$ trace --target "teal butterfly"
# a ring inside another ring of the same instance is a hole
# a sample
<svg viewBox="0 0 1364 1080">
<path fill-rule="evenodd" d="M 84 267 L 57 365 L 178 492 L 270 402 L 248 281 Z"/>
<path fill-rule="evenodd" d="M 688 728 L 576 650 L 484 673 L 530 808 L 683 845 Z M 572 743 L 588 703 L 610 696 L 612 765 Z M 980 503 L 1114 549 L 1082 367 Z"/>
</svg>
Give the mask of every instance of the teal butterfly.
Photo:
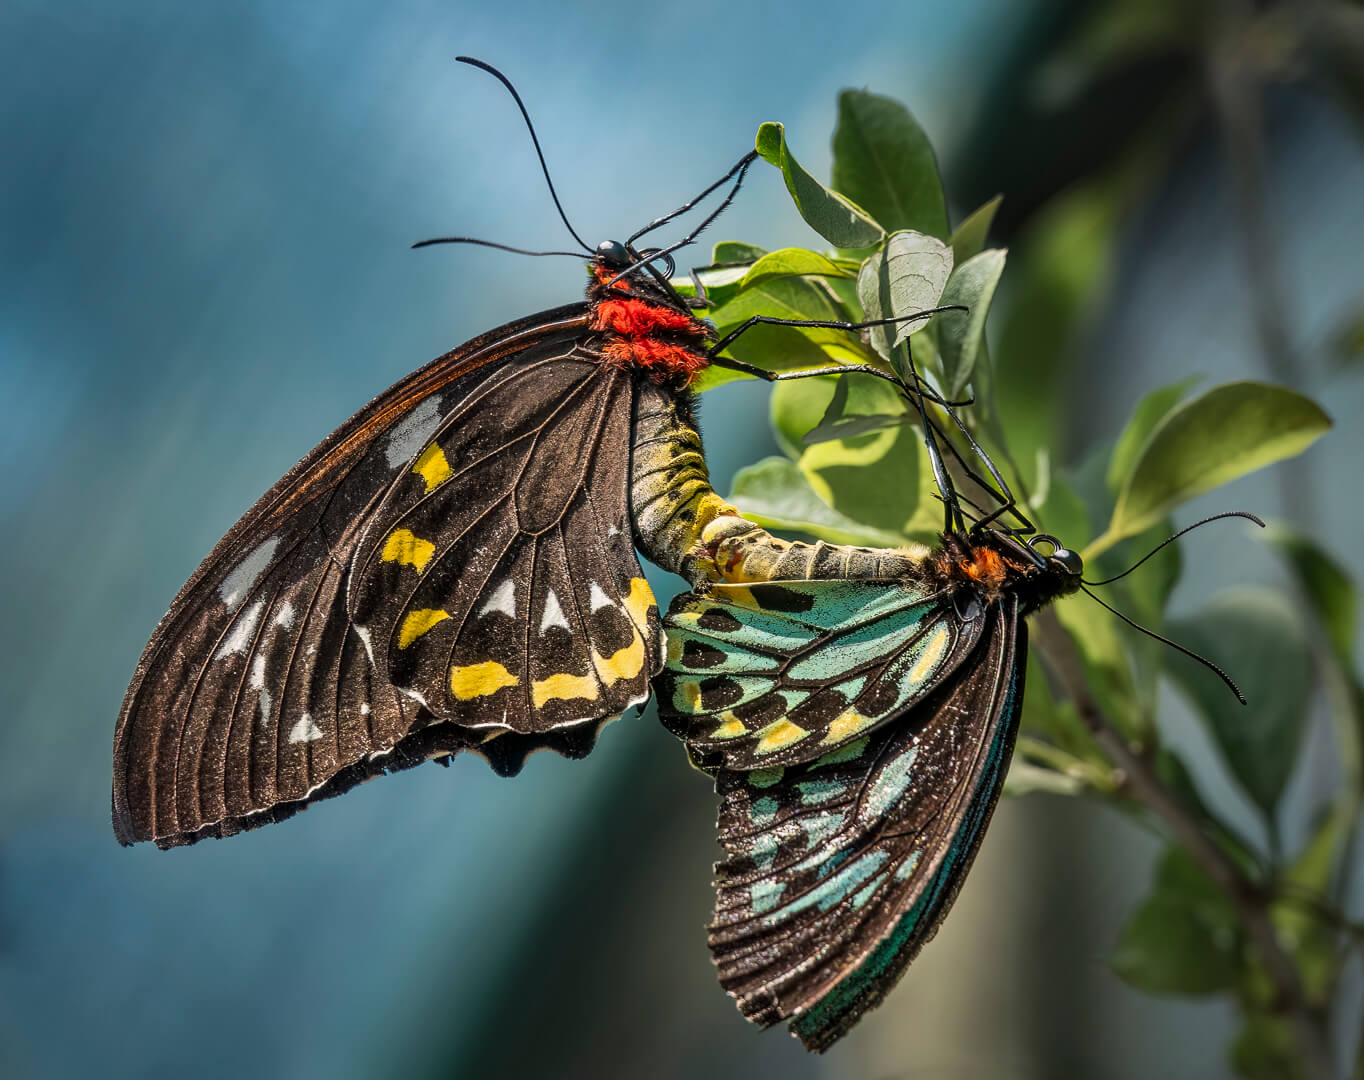
<svg viewBox="0 0 1364 1080">
<path fill-rule="evenodd" d="M 977 528 L 944 534 L 943 546 L 922 556 L 911 576 L 886 581 L 806 580 L 717 585 L 678 597 L 667 616 L 669 658 L 658 688 L 664 725 L 685 739 L 695 764 L 714 773 L 721 802 L 718 835 L 727 855 L 717 866 L 717 901 L 709 941 L 720 979 L 746 1017 L 765 1026 L 785 1021 L 810 1050 L 825 1050 L 883 998 L 944 917 L 971 864 L 1002 787 L 1020 718 L 1026 657 L 1026 613 L 1080 585 L 1080 560 L 1054 542 L 1049 555 L 1007 533 Z"/>
</svg>

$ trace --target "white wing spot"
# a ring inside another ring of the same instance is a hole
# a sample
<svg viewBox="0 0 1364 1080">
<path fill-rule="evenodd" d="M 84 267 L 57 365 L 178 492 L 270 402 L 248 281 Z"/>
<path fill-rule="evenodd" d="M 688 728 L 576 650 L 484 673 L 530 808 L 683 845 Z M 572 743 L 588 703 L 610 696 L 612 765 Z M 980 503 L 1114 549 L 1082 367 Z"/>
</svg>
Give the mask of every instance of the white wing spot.
<svg viewBox="0 0 1364 1080">
<path fill-rule="evenodd" d="M 554 591 L 550 590 L 547 595 L 539 630 L 542 635 L 546 633 L 550 627 L 557 626 L 567 630 L 571 629 L 567 621 Z"/>
<path fill-rule="evenodd" d="M 289 736 L 289 743 L 296 743 L 316 740 L 323 737 L 323 732 L 314 721 L 310 713 L 305 712 L 291 730 Z"/>
<path fill-rule="evenodd" d="M 515 619 L 515 586 L 512 579 L 507 579 L 496 588 L 479 611 L 478 615 L 485 615 L 497 611 Z"/>
<path fill-rule="evenodd" d="M 367 653 L 371 665 L 375 664 L 371 635 L 369 628 L 364 626 L 354 625 L 353 628 L 360 639 Z"/>
<path fill-rule="evenodd" d="M 590 588 L 590 608 L 594 612 L 606 607 L 614 606 L 614 603 L 596 582 L 592 582 Z"/>
<path fill-rule="evenodd" d="M 620 535 L 620 529 L 613 523 L 608 529 L 606 533 L 606 537 L 612 537 Z"/>
<path fill-rule="evenodd" d="M 260 687 L 258 699 L 261 712 L 261 719 L 260 721 L 263 727 L 268 724 L 270 719 L 272 707 L 272 696 L 267 688 Z"/>
<path fill-rule="evenodd" d="M 264 603 L 259 601 L 245 611 L 236 622 L 228 635 L 224 638 L 215 654 L 215 659 L 220 659 L 232 654 L 245 654 L 253 641 L 256 629 L 264 610 Z"/>
<path fill-rule="evenodd" d="M 390 467 L 397 468 L 413 458 L 439 427 L 442 417 L 437 398 L 429 398 L 419 403 L 403 420 L 392 429 L 385 446 L 385 456 Z"/>
<path fill-rule="evenodd" d="M 294 625 L 295 617 L 295 610 L 291 602 L 286 601 L 280 608 L 273 621 L 274 625 L 286 629 L 290 629 Z"/>
<path fill-rule="evenodd" d="M 429 704 L 421 693 L 417 691 L 402 687 L 394 687 L 405 696 L 425 707 L 430 708 Z"/>
<path fill-rule="evenodd" d="M 253 689 L 261 690 L 264 686 L 265 680 L 266 656 L 262 653 L 258 653 L 253 657 L 252 667 L 250 675 L 250 684 Z"/>
<path fill-rule="evenodd" d="M 219 595 L 230 613 L 236 609 L 268 566 L 280 541 L 280 537 L 273 537 L 264 542 L 254 550 L 224 577 L 218 588 Z"/>
<path fill-rule="evenodd" d="M 359 711 L 361 715 L 369 715 L 371 711 L 371 707 L 368 702 L 362 702 L 359 707 Z"/>
</svg>

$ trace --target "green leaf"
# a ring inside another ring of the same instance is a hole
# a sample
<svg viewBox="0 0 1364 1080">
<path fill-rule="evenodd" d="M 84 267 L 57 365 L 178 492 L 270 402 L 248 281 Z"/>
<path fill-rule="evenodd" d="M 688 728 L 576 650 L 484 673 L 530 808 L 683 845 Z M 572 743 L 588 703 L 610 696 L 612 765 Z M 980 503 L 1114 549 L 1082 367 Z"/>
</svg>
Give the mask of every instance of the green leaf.
<svg viewBox="0 0 1364 1080">
<path fill-rule="evenodd" d="M 1195 376 L 1148 393 L 1136 406 L 1114 448 L 1107 472 L 1107 484 L 1110 491 L 1118 492 L 1129 478 L 1141 452 L 1155 427 L 1178 403 L 1197 380 Z"/>
<path fill-rule="evenodd" d="M 856 278 L 855 264 L 851 267 L 845 260 L 842 264 L 815 252 L 798 248 L 784 248 L 766 255 L 753 264 L 740 283 L 740 291 L 772 279 L 810 275 Z"/>
<path fill-rule="evenodd" d="M 767 253 L 764 248 L 741 241 L 718 241 L 712 248 L 712 263 L 723 265 L 754 262 Z"/>
<path fill-rule="evenodd" d="M 949 400 L 963 393 L 969 383 L 984 341 L 985 323 L 994 294 L 1004 268 L 1006 253 L 1003 249 L 993 249 L 981 253 L 956 266 L 948 279 L 939 301 L 941 306 L 960 305 L 968 308 L 968 312 L 946 312 L 936 317 L 938 348 L 945 380 L 943 388 Z"/>
<path fill-rule="evenodd" d="M 1314 613 L 1320 621 L 1327 638 L 1341 663 L 1349 669 L 1353 664 L 1357 617 L 1357 594 L 1351 578 L 1343 566 L 1312 539 L 1284 523 L 1270 523 L 1262 538 L 1280 553 L 1288 564 Z"/>
<path fill-rule="evenodd" d="M 926 452 L 917 429 L 905 424 L 891 429 L 808 446 L 799 460 L 799 467 L 818 496 L 845 517 L 886 534 L 897 534 L 901 544 L 907 539 L 933 539 L 942 521 L 941 505 L 931 497 L 934 486 Z"/>
<path fill-rule="evenodd" d="M 1243 970 L 1242 945 L 1237 914 L 1229 899 L 1180 848 L 1170 848 L 1159 862 L 1153 890 L 1128 920 L 1122 930 L 1112 960 L 1116 973 L 1132 986 L 1150 993 L 1205 995 L 1235 988 Z"/>
<path fill-rule="evenodd" d="M 860 90 L 844 90 L 839 96 L 839 119 L 833 138 L 832 185 L 863 207 L 887 231 L 912 229 L 944 239 L 948 236 L 946 208 L 934 151 L 924 131 L 906 108 L 897 101 Z"/>
<path fill-rule="evenodd" d="M 997 195 L 973 212 L 958 225 L 950 240 L 955 264 L 959 266 L 981 252 L 985 247 L 989 230 L 998 209 L 1002 202 L 1003 195 Z"/>
<path fill-rule="evenodd" d="M 752 327 L 724 349 L 727 355 L 768 370 L 818 369 L 839 362 L 866 362 L 875 358 L 854 333 L 835 329 L 786 327 L 760 324 Z M 820 279 L 791 277 L 771 279 L 744 291 L 709 314 L 721 335 L 734 329 L 756 314 L 804 320 L 848 321 L 850 314 Z M 712 364 L 692 386 L 703 391 L 745 376 Z"/>
<path fill-rule="evenodd" d="M 784 453 L 794 461 L 804 452 L 804 436 L 819 424 L 828 410 L 841 377 L 813 377 L 773 384 L 769 402 L 769 416 L 775 439 Z"/>
<path fill-rule="evenodd" d="M 1331 427 L 1331 420 L 1314 401 L 1290 389 L 1246 380 L 1218 386 L 1173 410 L 1153 429 L 1120 492 L 1108 529 L 1085 556 L 1149 527 L 1181 503 L 1264 466 L 1302 452 Z"/>
<path fill-rule="evenodd" d="M 722 241 L 713 246 L 711 265 L 695 268 L 694 272 L 704 286 L 711 305 L 707 310 L 708 315 L 720 309 L 737 295 L 740 290 L 739 284 L 746 275 L 749 267 L 766 253 L 762 248 L 740 242 Z M 695 295 L 690 276 L 673 278 L 670 283 L 683 295 Z"/>
<path fill-rule="evenodd" d="M 822 442 L 844 439 L 906 423 L 907 409 L 904 399 L 893 385 L 880 379 L 845 374 L 838 377 L 835 392 L 818 424 L 806 432 L 801 441 L 807 446 Z"/>
<path fill-rule="evenodd" d="M 1257 1009 L 1248 1013 L 1241 1031 L 1232 1042 L 1228 1051 L 1230 1061 L 1237 1074 L 1245 1080 L 1305 1080 L 1308 1075 L 1304 1070 L 1301 1051 L 1291 1022 L 1282 1016 L 1264 1012 Z"/>
<path fill-rule="evenodd" d="M 1206 804 L 1194 779 L 1182 760 L 1172 749 L 1160 748 L 1155 759 L 1156 772 L 1181 806 L 1195 813 L 1221 848 L 1248 874 L 1259 874 L 1261 869 L 1251 848 L 1236 830 L 1227 825 Z"/>
<path fill-rule="evenodd" d="M 863 262 L 858 278 L 858 294 L 867 320 L 906 316 L 937 306 L 952 269 L 951 249 L 937 238 L 918 232 L 898 232 L 891 235 L 882 249 Z M 872 344 L 881 356 L 889 359 L 894 345 L 927 326 L 927 320 L 915 320 L 904 323 L 871 328 L 870 333 Z"/>
<path fill-rule="evenodd" d="M 832 542 L 878 547 L 898 546 L 904 541 L 898 534 L 865 526 L 842 515 L 820 499 L 797 466 L 784 458 L 769 457 L 736 473 L 730 499 L 746 517 L 765 527 L 799 531 Z"/>
<path fill-rule="evenodd" d="M 755 315 L 801 320 L 846 321 L 849 314 L 821 281 L 801 277 L 772 278 L 744 289 L 723 306 L 714 309 L 708 314 L 721 333 L 731 330 Z M 818 342 L 826 342 L 853 347 L 858 345 L 857 335 L 847 331 L 823 328 L 812 328 L 808 330 L 792 330 Z M 744 333 L 735 343 L 739 348 L 756 329 Z"/>
<path fill-rule="evenodd" d="M 1073 187 L 1055 198 L 1030 219 L 1030 225 L 1011 247 L 1009 300 L 991 353 L 994 360 L 991 370 L 998 415 L 1006 419 L 1009 443 L 1028 484 L 1039 447 L 1065 445 L 1074 409 L 1072 375 L 1077 337 L 1107 295 L 1115 259 L 1116 231 L 1126 200 L 1121 184 L 1108 178 Z"/>
<path fill-rule="evenodd" d="M 1242 707 L 1215 675 L 1193 661 L 1179 657 L 1172 658 L 1166 669 L 1202 714 L 1231 771 L 1254 802 L 1271 818 L 1295 763 L 1308 710 L 1312 664 L 1304 628 L 1292 605 L 1277 591 L 1259 586 L 1246 586 L 1220 593 L 1199 614 L 1170 623 L 1169 636 L 1220 665 L 1240 686 L 1250 707 Z"/>
<path fill-rule="evenodd" d="M 1271 916 L 1280 941 L 1296 962 L 1310 1000 L 1324 1005 L 1339 970 L 1341 959 L 1336 940 L 1337 931 L 1304 903 L 1287 899 L 1271 907 Z M 1285 873 L 1281 883 L 1282 890 L 1299 899 L 1310 898 L 1327 907 L 1332 905 L 1330 890 L 1344 847 L 1352 841 L 1353 806 L 1343 802 L 1323 817 L 1308 842 Z"/>
<path fill-rule="evenodd" d="M 1078 796 L 1089 790 L 1083 780 L 1057 771 L 1028 763 L 1016 755 L 1010 764 L 1002 792 L 1009 797 L 1016 797 L 1037 792 L 1068 796 Z"/>
<path fill-rule="evenodd" d="M 1131 666 L 1116 619 L 1087 597 L 1079 594 L 1061 598 L 1054 605 L 1057 618 L 1074 639 L 1084 661 L 1087 684 L 1104 712 L 1129 739 L 1145 741 L 1147 718 L 1143 715 L 1136 695 Z"/>
<path fill-rule="evenodd" d="M 762 158 L 781 170 L 788 190 L 802 217 L 815 231 L 837 248 L 864 248 L 878 243 L 884 235 L 883 229 L 868 214 L 846 197 L 823 186 L 799 165 L 787 146 L 783 124 L 765 122 L 759 128 L 755 142 L 756 150 Z"/>
</svg>

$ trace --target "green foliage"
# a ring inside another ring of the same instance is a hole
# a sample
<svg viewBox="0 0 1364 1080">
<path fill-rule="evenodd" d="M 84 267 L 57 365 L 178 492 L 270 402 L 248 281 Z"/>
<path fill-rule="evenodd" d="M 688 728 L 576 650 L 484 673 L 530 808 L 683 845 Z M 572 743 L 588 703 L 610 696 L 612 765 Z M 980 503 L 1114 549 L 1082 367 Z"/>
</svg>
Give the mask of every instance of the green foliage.
<svg viewBox="0 0 1364 1080">
<path fill-rule="evenodd" d="M 866 320 L 904 318 L 937 306 L 952 269 L 952 252 L 948 245 L 935 237 L 912 231 L 891 233 L 882 248 L 863 262 L 857 278 L 857 292 Z M 889 360 L 894 347 L 909 336 L 926 328 L 928 321 L 921 319 L 893 325 L 872 327 L 870 331 L 872 343 L 881 356 Z"/>
<path fill-rule="evenodd" d="M 943 390 L 949 399 L 956 399 L 969 386 L 978 358 L 985 348 L 985 319 L 1004 269 L 1006 252 L 996 249 L 975 254 L 955 267 L 940 296 L 940 306 L 963 306 L 967 312 L 946 312 L 936 319 L 938 348 L 943 374 Z"/>
<path fill-rule="evenodd" d="M 1129 471 L 1118 479 L 1116 504 L 1106 533 L 1090 547 L 1091 555 L 1149 527 L 1181 503 L 1266 465 L 1299 454 L 1331 427 L 1331 420 L 1315 402 L 1293 390 L 1245 380 L 1216 387 L 1168 412 L 1157 422 L 1141 446 Z"/>
<path fill-rule="evenodd" d="M 839 96 L 838 124 L 833 136 L 832 186 L 858 204 L 887 231 L 913 230 L 945 240 L 949 237 L 946 206 L 932 146 L 915 119 L 900 102 L 863 91 L 845 90 Z"/>
<path fill-rule="evenodd" d="M 1272 816 L 1296 761 L 1311 691 L 1311 661 L 1305 630 L 1294 608 L 1281 592 L 1257 586 L 1245 586 L 1221 594 L 1198 614 L 1168 624 L 1172 638 L 1237 674 L 1245 699 L 1254 702 L 1254 708 L 1243 707 L 1199 666 L 1181 657 L 1171 661 L 1168 672 L 1197 705 L 1230 769 L 1251 799 L 1267 816 Z"/>
<path fill-rule="evenodd" d="M 1238 916 L 1232 902 L 1180 848 L 1171 848 L 1163 856 L 1158 867 L 1153 888 L 1122 929 L 1111 961 L 1117 974 L 1133 986 L 1151 993 L 1203 995 L 1234 989 L 1243 974 L 1243 945 Z"/>
<path fill-rule="evenodd" d="M 951 229 L 933 149 L 907 109 L 876 95 L 849 91 L 840 96 L 832 188 L 819 183 L 795 162 L 780 125 L 764 124 L 757 137 L 761 156 L 781 170 L 799 213 L 832 247 L 825 252 L 718 244 L 706 281 L 721 334 L 757 313 L 802 319 L 899 322 L 862 331 L 761 327 L 741 336 L 734 354 L 772 371 L 868 363 L 897 381 L 848 374 L 777 384 L 771 399 L 771 423 L 783 453 L 739 472 L 730 498 L 762 524 L 833 541 L 882 546 L 932 540 L 943 519 L 913 391 L 916 372 L 950 400 L 973 396 L 971 407 L 923 406 L 943 437 L 971 461 L 957 418 L 998 463 L 1030 518 L 1084 556 L 1091 579 L 1118 575 L 1172 535 L 1171 513 L 1190 499 L 1303 452 L 1331 426 L 1321 406 L 1292 389 L 1249 381 L 1217 385 L 1191 396 L 1194 378 L 1147 393 L 1115 440 L 1068 462 L 1069 394 L 1077 340 L 1108 297 L 1116 238 L 1132 185 L 1118 175 L 1093 179 L 1056 196 L 1022 231 L 1006 278 L 1006 251 L 985 245 L 1000 200 L 994 198 Z M 1304 1010 L 1324 1015 L 1340 973 L 1346 940 L 1334 897 L 1364 804 L 1364 683 L 1354 668 L 1357 604 L 1354 585 L 1339 563 L 1308 537 L 1277 525 L 1264 538 L 1282 557 L 1303 603 L 1261 586 L 1232 589 L 1190 616 L 1167 619 L 1166 605 L 1183 568 L 1178 546 L 1165 546 L 1104 592 L 1115 607 L 1216 662 L 1236 677 L 1252 705 L 1243 708 L 1207 668 L 1131 629 L 1082 593 L 1056 602 L 1032 640 L 1021 736 L 1007 790 L 1105 799 L 1170 837 L 1150 891 L 1125 923 L 1111 959 L 1117 973 L 1134 987 L 1157 994 L 1230 995 L 1242 1009 L 1243 1029 L 1228 1053 L 1244 1077 L 1297 1075 L 1303 1026 L 1284 1016 L 1282 967 L 1266 962 L 1264 936 L 1246 922 L 1258 911 L 1300 982 Z M 1270 844 L 1263 851 L 1217 817 L 1154 721 L 1158 687 L 1165 680 L 1182 690 L 1231 774 L 1263 816 Z M 1276 820 L 1314 701 L 1323 695 L 1335 717 L 1343 784 L 1316 806 L 1318 823 L 1303 850 L 1284 852 Z M 1091 31 L 1117 48 L 1112 29 L 1134 19 L 1157 39 L 1179 23 L 1127 4 L 1113 25 L 1097 20 Z M 989 342 L 986 318 L 998 294 L 1007 306 Z M 967 308 L 912 321 L 906 317 L 941 305 Z"/>
<path fill-rule="evenodd" d="M 837 248 L 863 248 L 879 242 L 884 234 L 882 229 L 870 216 L 847 197 L 820 184 L 797 162 L 787 146 L 783 124 L 770 123 L 760 126 L 754 146 L 761 157 L 781 170 L 788 190 L 802 217 L 819 235 Z"/>
</svg>

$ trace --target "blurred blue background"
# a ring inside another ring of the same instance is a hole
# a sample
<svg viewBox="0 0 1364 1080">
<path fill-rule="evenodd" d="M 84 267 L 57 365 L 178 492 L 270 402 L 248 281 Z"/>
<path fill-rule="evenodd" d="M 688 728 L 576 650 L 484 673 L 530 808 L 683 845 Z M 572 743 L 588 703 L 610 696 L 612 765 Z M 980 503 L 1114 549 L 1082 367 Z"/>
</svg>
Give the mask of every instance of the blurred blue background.
<svg viewBox="0 0 1364 1080">
<path fill-rule="evenodd" d="M 1121 161 L 1123 139 L 1157 119 L 1185 128 L 1119 210 L 1105 281 L 1072 349 L 1073 455 L 1114 432 L 1142 392 L 1185 375 L 1278 377 L 1261 333 L 1225 145 L 1183 85 L 1199 64 L 1167 58 L 1120 68 L 1123 80 L 1086 81 L 1083 49 L 1057 51 L 1101 4 L 962 1 L 644 5 L 234 2 L 8 2 L 0 12 L 3 247 L 0 251 L 0 575 L 0 1068 L 11 1077 L 138 1076 L 1015 1077 L 1217 1077 L 1232 1018 L 1224 1005 L 1146 999 L 1116 982 L 1105 965 L 1117 926 L 1147 881 L 1154 841 L 1087 807 L 1037 796 L 1004 805 L 956 912 L 889 1002 L 823 1060 L 781 1034 L 751 1031 L 715 984 L 706 949 L 714 795 L 651 715 L 613 727 L 587 762 L 537 755 L 515 782 L 496 779 L 478 758 L 373 782 L 277 827 L 169 853 L 117 847 L 108 824 L 109 744 L 122 692 L 156 620 L 202 556 L 258 494 L 361 403 L 432 356 L 500 322 L 577 298 L 583 275 L 574 263 L 451 247 L 409 252 L 412 240 L 461 232 L 534 247 L 565 243 L 515 108 L 495 81 L 452 60 L 469 53 L 503 67 L 526 97 L 572 221 L 589 240 L 620 236 L 703 188 L 748 149 L 760 121 L 783 120 L 805 165 L 826 176 L 837 89 L 863 85 L 906 101 L 936 141 L 958 215 L 1002 190 L 999 243 L 1022 242 L 1050 199 Z M 1360 295 L 1364 170 L 1357 130 L 1325 94 L 1293 87 L 1268 94 L 1261 171 L 1282 326 L 1299 385 L 1322 398 L 1343 427 L 1311 454 L 1287 510 L 1328 537 L 1357 573 L 1360 378 L 1323 359 Z M 741 465 L 770 452 L 764 388 L 745 382 L 707 396 L 702 413 L 717 488 Z M 759 168 L 710 239 L 811 244 L 771 169 Z M 1220 584 L 1275 575 L 1269 558 L 1245 541 L 1194 540 L 1177 606 L 1187 610 Z M 1281 510 L 1282 484 L 1259 476 L 1218 497 L 1217 504 Z M 1330 775 L 1328 739 L 1308 745 L 1300 787 Z M 1206 787 L 1234 816 L 1237 795 L 1206 759 Z M 1168 725 L 1180 746 L 1200 739 L 1172 698 Z"/>
</svg>

